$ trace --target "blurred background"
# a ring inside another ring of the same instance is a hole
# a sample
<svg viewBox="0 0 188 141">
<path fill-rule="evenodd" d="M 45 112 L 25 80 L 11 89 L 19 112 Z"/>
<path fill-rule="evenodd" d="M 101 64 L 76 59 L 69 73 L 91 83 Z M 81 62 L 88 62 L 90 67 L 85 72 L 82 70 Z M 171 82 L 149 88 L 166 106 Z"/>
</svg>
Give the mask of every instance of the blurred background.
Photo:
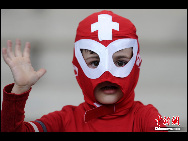
<svg viewBox="0 0 188 141">
<path fill-rule="evenodd" d="M 1 9 L 1 48 L 6 46 L 6 40 L 12 40 L 14 46 L 16 38 L 22 39 L 22 50 L 27 40 L 31 43 L 31 60 L 33 67 L 37 70 L 41 68 L 46 68 L 47 72 L 33 87 L 25 108 L 25 121 L 32 121 L 44 115 L 57 110 L 61 110 L 62 107 L 66 105 L 78 105 L 84 101 L 81 89 L 80 89 L 75 78 L 72 63 L 74 41 L 78 24 L 82 20 L 91 14 L 103 10 L 103 9 L 50 9 Z M 140 45 L 142 62 L 139 81 L 135 90 L 135 100 L 141 101 L 145 104 L 152 104 L 158 109 L 160 114 L 167 117 L 179 116 L 181 131 L 187 131 L 187 10 L 181 9 L 170 9 L 166 10 L 154 9 L 153 10 L 147 9 L 130 9 L 126 10 L 120 9 L 106 9 L 112 11 L 117 14 L 131 20 L 136 27 Z M 1 106 L 3 96 L 2 94 L 4 86 L 14 82 L 11 72 L 1 56 Z M 173 125 L 172 126 L 170 121 L 170 127 L 178 127 Z"/>
</svg>

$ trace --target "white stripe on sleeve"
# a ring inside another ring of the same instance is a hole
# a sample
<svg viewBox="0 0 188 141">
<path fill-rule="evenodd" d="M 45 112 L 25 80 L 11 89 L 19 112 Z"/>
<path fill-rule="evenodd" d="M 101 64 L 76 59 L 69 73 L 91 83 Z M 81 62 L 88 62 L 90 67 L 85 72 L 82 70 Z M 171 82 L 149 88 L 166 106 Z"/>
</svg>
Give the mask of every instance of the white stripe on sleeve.
<svg viewBox="0 0 188 141">
<path fill-rule="evenodd" d="M 32 122 L 27 122 L 31 124 L 35 131 L 35 132 L 39 132 L 39 131 L 36 125 Z"/>
</svg>

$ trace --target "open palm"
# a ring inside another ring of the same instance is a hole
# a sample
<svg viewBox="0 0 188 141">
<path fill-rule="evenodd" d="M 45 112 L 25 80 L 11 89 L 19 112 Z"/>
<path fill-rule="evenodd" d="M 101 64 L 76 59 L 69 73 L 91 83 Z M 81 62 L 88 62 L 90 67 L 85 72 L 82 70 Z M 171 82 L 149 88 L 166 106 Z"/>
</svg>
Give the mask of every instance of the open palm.
<svg viewBox="0 0 188 141">
<path fill-rule="evenodd" d="M 37 82 L 46 72 L 46 70 L 45 69 L 41 69 L 37 71 L 34 70 L 31 64 L 30 57 L 30 43 L 28 42 L 26 42 L 25 47 L 23 53 L 21 51 L 21 41 L 17 39 L 16 41 L 15 52 L 15 53 L 13 52 L 12 47 L 12 43 L 9 39 L 7 42 L 7 48 L 3 48 L 2 51 L 3 56 L 4 60 L 11 70 L 14 78 L 15 84 L 20 87 L 27 87 L 29 88 Z"/>
</svg>

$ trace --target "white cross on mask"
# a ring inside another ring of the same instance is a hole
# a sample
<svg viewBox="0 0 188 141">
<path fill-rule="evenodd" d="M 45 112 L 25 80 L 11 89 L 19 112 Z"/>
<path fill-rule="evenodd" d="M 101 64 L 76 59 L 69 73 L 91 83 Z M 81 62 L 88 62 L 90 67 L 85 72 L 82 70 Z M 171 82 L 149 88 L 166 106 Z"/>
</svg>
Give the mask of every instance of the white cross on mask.
<svg viewBox="0 0 188 141">
<path fill-rule="evenodd" d="M 119 23 L 115 22 L 112 22 L 112 16 L 107 14 L 100 14 L 102 15 L 98 15 L 98 22 L 91 24 L 91 32 L 93 32 L 97 30 L 98 30 L 98 37 L 99 41 L 106 40 L 112 40 L 112 29 L 119 31 Z"/>
</svg>

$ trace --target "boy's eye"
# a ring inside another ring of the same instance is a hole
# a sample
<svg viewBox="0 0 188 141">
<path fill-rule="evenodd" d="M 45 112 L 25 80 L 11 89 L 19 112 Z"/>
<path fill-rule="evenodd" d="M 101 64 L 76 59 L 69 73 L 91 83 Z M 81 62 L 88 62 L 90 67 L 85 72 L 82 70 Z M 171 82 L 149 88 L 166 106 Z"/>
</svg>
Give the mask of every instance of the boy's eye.
<svg viewBox="0 0 188 141">
<path fill-rule="evenodd" d="M 118 51 L 114 53 L 112 57 L 114 64 L 118 67 L 124 67 L 131 59 L 133 55 L 133 47 L 129 47 L 131 48 L 126 48 Z"/>
<path fill-rule="evenodd" d="M 125 61 L 119 60 L 114 64 L 118 67 L 122 67 L 126 65 L 128 63 Z"/>
<path fill-rule="evenodd" d="M 81 52 L 84 59 L 88 67 L 94 69 L 98 67 L 100 60 L 99 56 L 96 52 L 89 50 L 85 49 L 81 49 Z"/>
<path fill-rule="evenodd" d="M 92 68 L 96 68 L 99 64 L 99 61 L 92 61 L 90 64 Z"/>
</svg>

